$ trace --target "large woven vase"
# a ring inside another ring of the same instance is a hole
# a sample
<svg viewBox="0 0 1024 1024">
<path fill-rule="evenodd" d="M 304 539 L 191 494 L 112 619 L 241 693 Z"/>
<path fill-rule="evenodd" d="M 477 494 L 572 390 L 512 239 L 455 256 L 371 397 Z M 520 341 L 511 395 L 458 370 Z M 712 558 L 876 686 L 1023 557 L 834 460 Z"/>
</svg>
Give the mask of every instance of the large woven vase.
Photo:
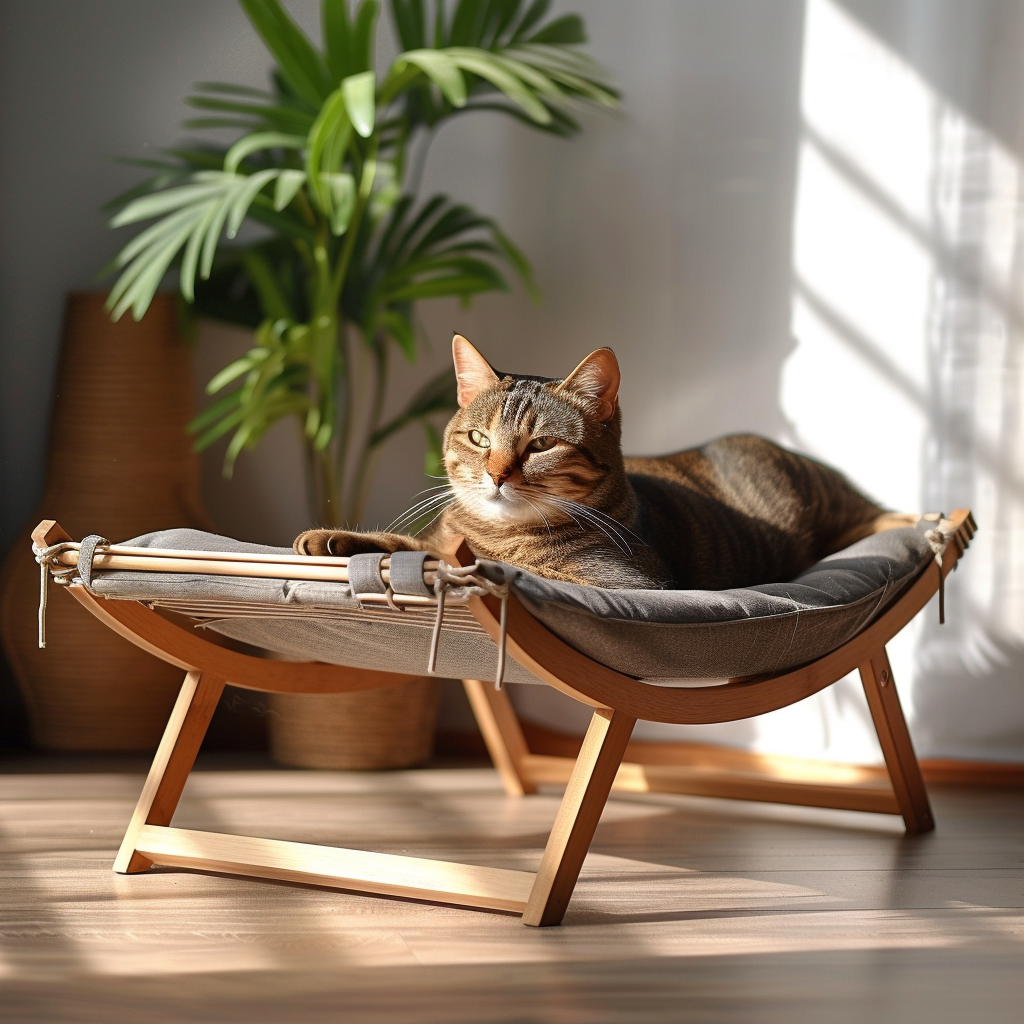
<svg viewBox="0 0 1024 1024">
<path fill-rule="evenodd" d="M 7 556 L 0 579 L 0 640 L 26 703 L 34 744 L 45 750 L 104 751 L 148 750 L 156 746 L 181 683 L 182 671 L 157 659 L 112 632 L 51 583 L 47 614 L 47 648 L 38 650 L 36 618 L 40 574 L 31 554 L 29 531 L 41 518 L 54 518 L 76 539 L 96 532 L 116 542 L 163 527 L 208 526 L 199 498 L 199 464 L 184 427 L 192 415 L 192 386 L 189 353 L 178 337 L 173 297 L 159 294 L 139 324 L 126 317 L 114 324 L 103 309 L 104 295 L 76 292 L 67 299 L 62 355 L 50 430 L 45 493 L 36 513 Z"/>
</svg>

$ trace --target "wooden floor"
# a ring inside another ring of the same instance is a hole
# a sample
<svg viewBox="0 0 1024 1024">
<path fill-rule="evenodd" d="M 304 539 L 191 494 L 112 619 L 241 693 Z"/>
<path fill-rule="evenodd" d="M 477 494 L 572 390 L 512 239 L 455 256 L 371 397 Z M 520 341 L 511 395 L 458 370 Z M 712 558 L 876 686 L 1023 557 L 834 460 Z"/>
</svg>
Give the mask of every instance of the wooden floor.
<svg viewBox="0 0 1024 1024">
<path fill-rule="evenodd" d="M 291 886 L 168 871 L 128 877 L 113 875 L 109 866 L 142 783 L 141 763 L 0 762 L 0 1020 L 7 1022 L 371 1022 L 435 1024 L 705 1021 L 725 1022 L 1016 1022 L 1024 1021 L 1024 791 L 932 788 L 938 832 L 906 840 L 898 820 L 881 816 L 666 796 L 613 796 L 562 928 L 526 929 L 510 916 Z M 175 824 L 510 867 L 535 868 L 558 802 L 554 792 L 523 799 L 505 797 L 491 769 L 439 768 L 406 773 L 354 775 L 244 768 L 237 761 L 197 770 L 189 784 Z"/>
</svg>

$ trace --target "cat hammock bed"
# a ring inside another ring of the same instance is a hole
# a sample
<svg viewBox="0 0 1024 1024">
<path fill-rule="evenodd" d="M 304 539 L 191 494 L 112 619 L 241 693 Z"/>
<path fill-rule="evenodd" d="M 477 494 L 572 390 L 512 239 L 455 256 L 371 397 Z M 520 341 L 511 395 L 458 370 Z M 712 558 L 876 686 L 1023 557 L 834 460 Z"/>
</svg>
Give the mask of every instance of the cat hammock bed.
<svg viewBox="0 0 1024 1024">
<path fill-rule="evenodd" d="M 715 592 L 607 590 L 547 580 L 509 565 L 476 560 L 466 546 L 441 562 L 418 552 L 317 559 L 190 530 L 161 531 L 115 545 L 95 536 L 76 543 L 53 521 L 43 521 L 31 535 L 41 569 L 40 640 L 43 644 L 47 581 L 51 575 L 108 627 L 187 674 L 117 858 L 114 870 L 134 874 L 156 865 L 207 870 L 516 912 L 528 926 L 560 924 L 611 788 L 686 792 L 897 814 L 911 834 L 934 828 L 928 799 L 895 689 L 884 645 L 923 608 L 958 562 L 975 530 L 973 517 L 965 510 L 867 538 L 823 560 L 789 583 Z M 334 693 L 391 686 L 428 674 L 462 679 L 492 759 L 509 794 L 533 793 L 539 783 L 565 782 L 565 793 L 537 873 L 182 829 L 169 824 L 224 684 L 276 693 Z M 826 687 L 858 668 L 892 784 L 714 776 L 678 765 L 622 763 L 636 719 L 700 725 L 749 718 L 787 706 Z M 550 685 L 593 709 L 592 720 L 576 760 L 530 752 L 503 683 Z"/>
</svg>

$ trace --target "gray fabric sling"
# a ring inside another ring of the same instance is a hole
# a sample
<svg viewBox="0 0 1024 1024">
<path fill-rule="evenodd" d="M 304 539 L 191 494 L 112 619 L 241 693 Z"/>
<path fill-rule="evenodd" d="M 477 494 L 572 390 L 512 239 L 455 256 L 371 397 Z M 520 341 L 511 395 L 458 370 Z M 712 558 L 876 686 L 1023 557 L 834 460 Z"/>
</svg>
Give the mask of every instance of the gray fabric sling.
<svg viewBox="0 0 1024 1024">
<path fill-rule="evenodd" d="M 855 636 L 933 562 L 934 555 L 922 531 L 908 528 L 872 536 L 824 559 L 792 581 L 726 591 L 609 590 L 552 581 L 503 563 L 482 562 L 483 571 L 496 582 L 507 582 L 518 599 L 553 632 L 582 653 L 625 674 L 664 685 L 781 671 L 817 659 Z M 95 593 L 110 597 L 135 599 L 184 610 L 194 606 L 207 627 L 286 657 L 425 675 L 434 609 L 361 608 L 348 584 L 293 580 L 96 570 L 91 584 Z M 446 612 L 436 675 L 459 678 L 492 678 L 496 647 L 465 609 L 453 603 Z M 288 549 L 249 544 L 193 530 L 155 532 L 126 542 L 134 546 L 193 550 L 286 553 Z M 397 553 L 392 563 L 392 587 L 396 593 L 431 594 L 422 582 L 423 552 Z M 379 576 L 380 555 L 353 558 L 357 593 L 385 592 Z M 534 677 L 510 658 L 504 675 L 507 682 L 536 682 Z"/>
</svg>

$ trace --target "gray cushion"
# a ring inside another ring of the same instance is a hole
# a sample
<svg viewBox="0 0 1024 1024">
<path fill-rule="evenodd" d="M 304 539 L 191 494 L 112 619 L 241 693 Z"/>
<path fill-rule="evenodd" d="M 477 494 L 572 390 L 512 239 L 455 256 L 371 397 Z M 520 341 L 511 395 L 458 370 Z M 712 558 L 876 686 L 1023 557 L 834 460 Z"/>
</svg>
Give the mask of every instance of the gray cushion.
<svg viewBox="0 0 1024 1024">
<path fill-rule="evenodd" d="M 821 561 L 791 582 L 724 591 L 610 590 L 551 581 L 503 563 L 484 562 L 484 570 L 494 581 L 504 581 L 535 616 L 574 648 L 623 673 L 656 682 L 730 678 L 779 671 L 819 658 L 852 638 L 921 573 L 934 556 L 921 531 L 905 528 L 870 537 Z M 289 657 L 424 674 L 434 612 L 361 611 L 347 584 L 255 578 L 110 571 L 94 574 L 93 590 L 107 596 L 179 604 L 211 602 L 210 628 Z M 447 616 L 437 672 L 438 676 L 490 678 L 494 670 L 495 646 L 464 610 L 454 607 Z M 190 529 L 155 532 L 125 543 L 142 547 L 282 553 L 289 549 L 247 544 Z M 506 681 L 535 681 L 533 676 L 510 659 Z M 219 607 L 226 601 L 246 604 L 244 615 Z"/>
<path fill-rule="evenodd" d="M 629 675 L 651 679 L 728 678 L 775 672 L 817 659 L 851 639 L 917 577 L 935 555 L 921 531 L 902 528 L 870 537 L 822 560 L 790 582 L 722 591 L 616 590 L 554 582 L 510 566 L 488 565 L 488 575 L 497 581 L 507 581 L 524 605 L 556 634 L 596 660 Z"/>
</svg>

